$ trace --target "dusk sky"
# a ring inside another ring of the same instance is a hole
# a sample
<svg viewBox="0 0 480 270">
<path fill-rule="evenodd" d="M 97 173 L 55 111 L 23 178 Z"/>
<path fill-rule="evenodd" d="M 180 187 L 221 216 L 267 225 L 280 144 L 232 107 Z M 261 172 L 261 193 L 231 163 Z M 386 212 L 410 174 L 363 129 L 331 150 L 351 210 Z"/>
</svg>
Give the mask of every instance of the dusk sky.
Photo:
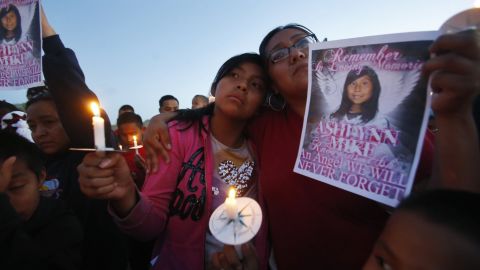
<svg viewBox="0 0 480 270">
<path fill-rule="evenodd" d="M 181 108 L 190 108 L 191 98 L 196 94 L 208 95 L 211 82 L 221 64 L 231 56 L 245 52 L 258 52 L 258 47 L 264 35 L 276 26 L 294 22 L 302 24 L 313 30 L 319 38 L 332 40 L 382 34 L 417 31 L 437 30 L 444 21 L 458 12 L 473 7 L 474 0 L 406 0 L 400 1 L 378 0 L 351 1 L 343 0 L 301 0 L 295 1 L 273 0 L 244 0 L 240 1 L 218 0 L 167 0 L 163 1 L 92 0 L 72 1 L 44 0 L 42 2 L 49 20 L 67 47 L 72 48 L 76 53 L 87 80 L 87 84 L 97 95 L 114 123 L 116 119 L 118 108 L 124 104 L 131 104 L 145 121 L 158 112 L 158 100 L 162 95 L 171 94 L 179 99 Z M 12 103 L 24 103 L 26 90 L 0 91 L 0 98 Z"/>
</svg>

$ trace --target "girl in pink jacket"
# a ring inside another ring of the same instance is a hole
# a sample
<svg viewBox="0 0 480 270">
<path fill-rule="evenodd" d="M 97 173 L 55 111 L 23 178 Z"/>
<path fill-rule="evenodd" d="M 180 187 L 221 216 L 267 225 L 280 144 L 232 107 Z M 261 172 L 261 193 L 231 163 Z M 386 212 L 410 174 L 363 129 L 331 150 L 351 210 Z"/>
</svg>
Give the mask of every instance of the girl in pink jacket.
<svg viewBox="0 0 480 270">
<path fill-rule="evenodd" d="M 81 189 L 88 197 L 110 199 L 110 211 L 117 225 L 125 232 L 141 240 L 156 240 L 152 258 L 153 269 L 209 269 L 230 265 L 235 258 L 225 258 L 224 245 L 213 237 L 208 228 L 208 221 L 213 211 L 225 201 L 228 188 L 232 185 L 237 191 L 237 196 L 247 196 L 258 200 L 260 197 L 256 178 L 258 167 L 252 146 L 245 136 L 244 129 L 248 121 L 257 111 L 263 102 L 268 88 L 268 81 L 261 58 L 257 54 L 247 53 L 230 58 L 220 68 L 212 84 L 211 91 L 216 101 L 201 109 L 181 111 L 169 125 L 169 131 L 172 141 L 171 159 L 169 163 L 160 163 L 158 171 L 148 176 L 141 192 L 136 189 L 124 160 L 117 153 L 109 153 L 103 157 L 94 153 L 87 155 L 79 168 Z M 246 259 L 237 262 L 239 267 L 267 269 L 266 225 L 264 220 L 261 228 L 254 241 L 256 252 L 250 244 L 241 247 Z M 248 256 L 256 253 L 258 261 L 251 259 L 256 256 Z"/>
</svg>

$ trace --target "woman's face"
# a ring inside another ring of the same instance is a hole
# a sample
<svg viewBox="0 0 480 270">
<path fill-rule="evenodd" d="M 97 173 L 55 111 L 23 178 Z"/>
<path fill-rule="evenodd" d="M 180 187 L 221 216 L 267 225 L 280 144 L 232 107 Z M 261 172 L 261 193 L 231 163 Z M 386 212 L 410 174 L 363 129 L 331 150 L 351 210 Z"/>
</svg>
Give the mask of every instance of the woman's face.
<svg viewBox="0 0 480 270">
<path fill-rule="evenodd" d="M 348 97 L 350 101 L 354 104 L 362 104 L 370 99 L 372 95 L 373 91 L 373 86 L 370 77 L 366 75 L 360 77 L 352 82 L 347 86 Z"/>
<path fill-rule="evenodd" d="M 32 132 L 32 138 L 37 145 L 44 153 L 49 155 L 58 153 L 67 149 L 70 142 L 61 122 L 57 111 L 55 105 L 52 101 L 39 101 L 30 105 L 27 110 L 27 122 Z"/>
<path fill-rule="evenodd" d="M 13 11 L 9 11 L 1 20 L 2 26 L 8 31 L 14 31 L 17 26 L 17 18 L 14 12 Z"/>
<path fill-rule="evenodd" d="M 287 102 L 300 99 L 306 100 L 308 89 L 308 48 L 305 50 L 300 50 L 292 47 L 290 50 L 290 54 L 287 58 L 276 63 L 268 62 L 268 72 L 273 82 L 275 89 L 285 98 Z M 267 56 L 268 55 L 277 50 L 283 48 L 288 48 L 307 35 L 305 32 L 297 29 L 286 29 L 277 33 L 271 38 L 266 47 Z"/>
<path fill-rule="evenodd" d="M 265 74 L 261 68 L 255 64 L 246 62 L 234 68 L 218 82 L 215 92 L 215 110 L 219 110 L 224 114 L 231 118 L 241 120 L 245 120 L 253 116 L 259 107 L 263 102 L 266 90 Z"/>
</svg>

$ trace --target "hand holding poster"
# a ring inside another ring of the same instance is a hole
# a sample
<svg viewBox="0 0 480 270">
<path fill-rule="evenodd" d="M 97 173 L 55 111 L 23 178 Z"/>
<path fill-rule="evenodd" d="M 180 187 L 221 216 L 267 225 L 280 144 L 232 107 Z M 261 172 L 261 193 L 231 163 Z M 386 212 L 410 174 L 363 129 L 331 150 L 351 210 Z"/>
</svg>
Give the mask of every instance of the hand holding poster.
<svg viewBox="0 0 480 270">
<path fill-rule="evenodd" d="M 40 26 L 39 5 L 38 0 L 4 0 L 0 2 L 0 89 L 18 89 L 41 85 L 41 37 Z"/>
<path fill-rule="evenodd" d="M 429 58 L 428 47 L 437 36 L 437 32 L 422 32 L 418 33 L 400 34 L 318 43 L 310 47 L 309 70 L 309 94 L 300 148 L 294 171 L 323 182 L 375 200 L 394 207 L 410 192 L 425 132 L 428 107 L 427 80 L 420 76 L 422 64 Z"/>
</svg>

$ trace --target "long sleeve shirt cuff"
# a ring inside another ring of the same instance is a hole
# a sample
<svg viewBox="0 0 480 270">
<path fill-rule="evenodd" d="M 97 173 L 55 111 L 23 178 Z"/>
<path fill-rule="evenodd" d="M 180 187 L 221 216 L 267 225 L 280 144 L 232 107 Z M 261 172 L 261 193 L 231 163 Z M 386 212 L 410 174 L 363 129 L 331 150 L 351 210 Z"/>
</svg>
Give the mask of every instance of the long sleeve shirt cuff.
<svg viewBox="0 0 480 270">
<path fill-rule="evenodd" d="M 65 49 L 65 47 L 58 34 L 57 35 L 53 35 L 45 38 L 43 40 L 43 49 L 46 55 L 47 54 L 54 54 L 64 49 Z"/>
</svg>

